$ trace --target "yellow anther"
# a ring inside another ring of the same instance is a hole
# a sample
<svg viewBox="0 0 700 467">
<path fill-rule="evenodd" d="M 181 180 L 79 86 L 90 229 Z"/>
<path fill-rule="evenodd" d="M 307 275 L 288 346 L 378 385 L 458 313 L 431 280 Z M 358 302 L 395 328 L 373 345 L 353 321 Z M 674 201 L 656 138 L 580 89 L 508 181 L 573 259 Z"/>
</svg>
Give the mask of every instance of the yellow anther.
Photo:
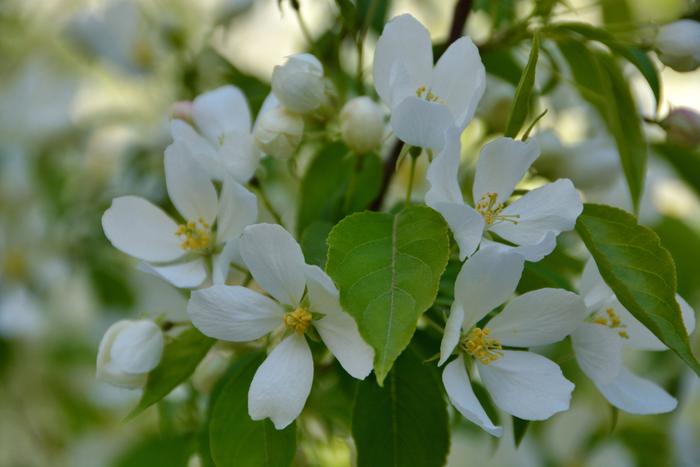
<svg viewBox="0 0 700 467">
<path fill-rule="evenodd" d="M 299 334 L 304 334 L 310 325 L 313 319 L 312 315 L 306 308 L 299 307 L 292 312 L 286 313 L 283 318 L 284 323 L 287 328 L 296 332 Z"/>
<path fill-rule="evenodd" d="M 606 308 L 606 313 L 607 317 L 599 315 L 595 315 L 592 320 L 593 323 L 601 325 L 608 327 L 612 329 L 621 329 L 618 333 L 621 337 L 625 339 L 629 339 L 629 336 L 625 330 L 626 326 L 622 322 L 620 318 L 617 314 L 613 308 Z"/>
<path fill-rule="evenodd" d="M 520 216 L 518 214 L 512 215 L 506 215 L 500 214 L 504 208 L 504 203 L 497 203 L 498 194 L 490 192 L 483 195 L 475 207 L 478 212 L 482 215 L 486 224 L 490 226 L 497 222 L 508 221 L 517 224 Z"/>
<path fill-rule="evenodd" d="M 418 98 L 422 98 L 430 102 L 436 102 L 440 101 L 439 97 L 430 90 L 429 91 L 425 85 L 420 85 L 416 90 L 416 95 Z"/>
<path fill-rule="evenodd" d="M 462 348 L 468 353 L 485 365 L 487 365 L 503 356 L 502 347 L 500 341 L 488 337 L 491 331 L 487 328 L 482 328 L 474 327 L 462 341 Z"/>
<path fill-rule="evenodd" d="M 211 233 L 210 225 L 200 218 L 196 221 L 189 221 L 185 224 L 179 225 L 175 233 L 177 236 L 182 238 L 181 248 L 185 250 L 202 250 L 210 247 Z"/>
</svg>

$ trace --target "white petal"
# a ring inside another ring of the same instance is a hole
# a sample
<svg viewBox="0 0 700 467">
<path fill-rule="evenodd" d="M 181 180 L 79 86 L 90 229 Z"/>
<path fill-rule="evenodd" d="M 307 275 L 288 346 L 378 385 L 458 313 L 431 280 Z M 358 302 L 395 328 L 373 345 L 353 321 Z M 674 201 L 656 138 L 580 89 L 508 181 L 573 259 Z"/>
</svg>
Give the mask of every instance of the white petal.
<svg viewBox="0 0 700 467">
<path fill-rule="evenodd" d="M 444 136 L 446 131 L 455 126 L 450 111 L 445 105 L 424 100 L 410 95 L 402 101 L 392 112 L 390 123 L 397 137 L 409 145 L 436 150 L 440 150 L 444 145 Z"/>
<path fill-rule="evenodd" d="M 242 267 L 245 267 L 239 251 L 239 238 L 232 238 L 231 240 L 227 241 L 221 253 L 215 255 L 212 268 L 212 280 L 213 284 L 225 284 L 228 277 L 232 262 Z"/>
<path fill-rule="evenodd" d="M 616 331 L 600 324 L 586 322 L 581 324 L 577 330 L 571 335 L 572 344 L 577 362 L 584 373 L 593 381 L 599 383 L 607 383 L 617 376 L 622 366 L 622 356 L 623 340 Z"/>
<path fill-rule="evenodd" d="M 605 305 L 614 309 L 620 319 L 628 338 L 623 341 L 625 345 L 638 350 L 661 351 L 667 350 L 669 348 L 663 343 L 648 329 L 639 321 L 615 298 Z M 695 319 L 694 310 L 690 306 L 680 295 L 676 294 L 676 299 L 679 304 L 683 321 L 688 334 L 692 333 L 695 325 Z"/>
<path fill-rule="evenodd" d="M 245 183 L 249 181 L 255 173 L 259 165 L 260 157 L 260 153 L 255 144 L 252 134 L 235 131 L 231 131 L 222 135 L 221 142 L 217 156 L 225 170 L 229 174 L 240 183 Z"/>
<path fill-rule="evenodd" d="M 234 342 L 247 342 L 260 338 L 282 325 L 284 310 L 280 305 L 267 297 L 244 287 L 236 286 L 217 285 L 193 292 L 187 306 L 187 312 L 194 325 L 205 335 L 218 339 Z"/>
<path fill-rule="evenodd" d="M 207 268 L 204 259 L 199 258 L 192 261 L 164 265 L 160 266 L 142 262 L 138 265 L 138 269 L 142 271 L 156 276 L 170 283 L 177 288 L 195 288 L 201 285 L 207 279 Z"/>
<path fill-rule="evenodd" d="M 209 177 L 194 160 L 185 145 L 176 142 L 166 147 L 164 163 L 166 183 L 170 199 L 183 217 L 189 221 L 195 221 L 201 219 L 210 224 L 215 220 L 217 208 L 217 195 L 215 187 Z"/>
<path fill-rule="evenodd" d="M 591 311 L 598 311 L 603 304 L 609 301 L 614 295 L 612 291 L 604 281 L 599 272 L 596 264 L 593 258 L 589 258 L 584 268 L 579 285 L 579 290 L 586 304 L 587 308 Z"/>
<path fill-rule="evenodd" d="M 280 106 L 280 104 L 274 93 L 270 92 L 266 97 L 262 104 L 257 116 L 255 124 L 256 125 L 261 116 L 265 114 L 268 111 L 272 109 Z"/>
<path fill-rule="evenodd" d="M 438 61 L 435 67 L 429 89 L 442 102 L 448 106 L 455 120 L 455 125 L 460 129 L 464 129 L 472 118 L 486 87 L 485 69 L 481 61 L 478 49 L 468 37 L 462 37 L 451 44 Z"/>
<path fill-rule="evenodd" d="M 221 176 L 221 164 L 217 152 L 212 144 L 200 135 L 187 123 L 181 120 L 175 119 L 171 121 L 170 128 L 171 135 L 175 142 L 185 145 L 189 153 L 198 165 L 214 179 L 218 180 Z"/>
<path fill-rule="evenodd" d="M 465 314 L 463 328 L 470 328 L 493 309 L 506 301 L 514 292 L 521 276 L 524 265 L 522 256 L 494 245 L 483 248 L 478 251 L 464 264 L 455 281 L 455 300 L 463 307 Z"/>
<path fill-rule="evenodd" d="M 492 225 L 491 230 L 504 238 L 517 244 L 537 244 L 548 231 L 556 234 L 573 229 L 577 218 L 582 212 L 583 206 L 580 196 L 569 179 L 560 179 L 529 192 L 503 210 L 502 215 L 519 215 L 518 223 L 502 222 Z"/>
<path fill-rule="evenodd" d="M 302 411 L 311 389 L 314 367 L 311 353 L 305 338 L 298 334 L 294 333 L 277 345 L 258 369 L 249 388 L 248 399 L 248 408 L 250 417 L 254 420 L 260 420 L 270 417 L 276 429 L 281 430 L 293 422 Z"/>
<path fill-rule="evenodd" d="M 491 337 L 500 340 L 504 346 L 527 347 L 551 344 L 562 340 L 576 329 L 586 316 L 587 312 L 584 302 L 577 294 L 560 289 L 545 288 L 529 292 L 517 297 L 507 304 L 503 311 L 492 319 L 487 325 L 491 331 Z"/>
<path fill-rule="evenodd" d="M 193 108 L 192 113 L 194 121 L 200 130 L 215 146 L 222 135 L 231 131 L 237 131 L 243 133 L 251 133 L 251 117 L 247 102 L 242 92 L 236 87 L 228 85 L 199 95 L 193 102 Z"/>
<path fill-rule="evenodd" d="M 534 262 L 538 262 L 548 255 L 555 249 L 557 244 L 555 232 L 547 232 L 538 243 L 531 244 L 527 244 L 512 246 L 499 243 L 502 247 L 507 248 L 520 255 L 527 261 Z M 483 239 L 481 245 L 487 245 L 497 243 L 487 239 Z"/>
<path fill-rule="evenodd" d="M 115 323 L 106 331 L 100 343 L 97 359 L 96 370 L 96 378 L 115 386 L 132 389 L 142 387 L 146 382 L 148 375 L 147 373 L 142 373 L 134 374 L 125 372 L 118 368 L 112 360 L 111 351 L 114 341 L 121 331 L 130 325 L 134 321 L 128 320 L 123 320 Z"/>
<path fill-rule="evenodd" d="M 155 368 L 160 361 L 164 345 L 164 341 L 161 328 L 151 321 L 145 320 L 132 321 L 117 334 L 112 344 L 110 353 L 113 363 L 122 371 L 133 374 L 146 373 Z"/>
<path fill-rule="evenodd" d="M 407 92 L 415 93 L 419 86 L 428 86 L 433 69 L 432 42 L 428 30 L 410 14 L 405 14 L 393 18 L 386 24 L 382 33 L 378 40 L 374 55 L 373 74 L 375 86 L 377 92 L 386 105 L 390 108 L 399 104 L 402 99 L 411 94 L 394 95 L 396 76 L 399 70 L 404 70 L 403 74 L 408 78 Z"/>
<path fill-rule="evenodd" d="M 229 177 L 226 177 L 223 183 L 219 200 L 217 219 L 217 243 L 223 243 L 239 237 L 242 233 L 245 227 L 256 222 L 258 215 L 258 206 L 256 196 L 241 185 Z"/>
<path fill-rule="evenodd" d="M 437 203 L 430 206 L 441 214 L 449 226 L 454 236 L 455 241 L 459 248 L 459 256 L 461 262 L 474 252 L 481 242 L 485 225 L 483 217 L 479 213 L 469 206 L 465 204 L 447 203 Z"/>
<path fill-rule="evenodd" d="M 445 327 L 443 337 L 441 341 L 440 352 L 440 358 L 437 366 L 442 366 L 452 354 L 460 339 L 462 331 L 462 325 L 464 321 L 464 311 L 461 305 L 455 301 L 452 305 Z"/>
<path fill-rule="evenodd" d="M 507 413 L 526 420 L 544 420 L 557 413 L 568 409 L 574 385 L 564 377 L 558 365 L 543 356 L 530 352 L 505 350 L 503 356 L 497 360 L 487 365 L 477 364 L 483 382 L 497 406 Z"/>
<path fill-rule="evenodd" d="M 430 187 L 425 196 L 426 204 L 431 207 L 438 203 L 449 203 L 464 204 L 464 199 L 458 181 L 458 177 L 461 147 L 460 142 L 460 131 L 456 128 L 450 128 L 444 135 L 445 143 L 442 149 L 429 165 L 426 177 Z"/>
<path fill-rule="evenodd" d="M 320 268 L 314 265 L 305 265 L 304 270 L 311 308 L 312 311 L 328 315 L 333 314 L 345 313 L 342 308 L 339 301 L 339 293 L 331 278 Z"/>
<path fill-rule="evenodd" d="M 643 415 L 666 413 L 675 409 L 678 401 L 654 382 L 638 377 L 625 368 L 623 366 L 617 377 L 607 384 L 597 384 L 598 388 L 605 398 L 614 406 L 628 413 Z"/>
<path fill-rule="evenodd" d="M 502 427 L 495 426 L 486 413 L 474 393 L 467 375 L 463 358 L 464 357 L 460 356 L 445 367 L 442 374 L 442 381 L 450 401 L 453 406 L 466 418 L 480 427 L 493 436 L 501 437 L 503 433 Z"/>
<path fill-rule="evenodd" d="M 279 225 L 262 223 L 246 227 L 241 237 L 239 246 L 241 255 L 254 279 L 269 293 L 279 301 L 290 306 L 297 306 L 301 300 L 306 283 L 304 272 L 305 261 L 300 246 L 292 236 Z"/>
<path fill-rule="evenodd" d="M 350 315 L 344 312 L 329 314 L 313 323 L 323 341 L 345 370 L 356 379 L 363 379 L 372 371 L 374 356 L 374 351 L 364 340 L 361 336 L 356 322 Z"/>
<path fill-rule="evenodd" d="M 505 137 L 500 137 L 485 145 L 481 151 L 477 165 L 473 189 L 473 198 L 475 203 L 480 201 L 486 193 L 497 193 L 497 203 L 504 203 L 510 196 L 516 185 L 523 177 L 531 165 L 539 155 L 539 149 L 535 139 L 529 139 L 524 142 Z"/>
<path fill-rule="evenodd" d="M 181 242 L 176 233 L 178 226 L 172 219 L 159 208 L 142 198 L 131 196 L 125 196 L 113 199 L 111 207 L 102 215 L 102 226 L 105 234 L 114 247 L 134 257 L 147 261 L 163 262 L 176 260 L 186 252 L 179 246 Z"/>
</svg>

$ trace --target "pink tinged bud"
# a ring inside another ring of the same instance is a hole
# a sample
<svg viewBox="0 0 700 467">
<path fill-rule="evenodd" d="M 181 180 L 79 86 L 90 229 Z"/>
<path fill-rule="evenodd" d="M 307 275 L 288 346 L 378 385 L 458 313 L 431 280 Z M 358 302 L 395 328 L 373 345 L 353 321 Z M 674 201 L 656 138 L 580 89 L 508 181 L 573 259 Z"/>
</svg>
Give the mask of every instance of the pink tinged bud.
<svg viewBox="0 0 700 467">
<path fill-rule="evenodd" d="M 659 124 L 666 130 L 668 141 L 677 145 L 689 148 L 694 148 L 700 144 L 700 114 L 692 109 L 680 107 L 671 110 L 664 120 Z"/>
<path fill-rule="evenodd" d="M 675 70 L 681 72 L 686 72 L 696 70 L 700 65 L 700 23 L 689 19 L 683 19 L 664 26 L 659 30 L 655 42 L 655 46 L 659 60 L 666 65 Z"/>
<path fill-rule="evenodd" d="M 192 122 L 192 118 L 193 104 L 191 101 L 177 101 L 172 105 L 170 110 L 170 114 L 172 118 L 180 119 L 188 122 Z"/>
</svg>

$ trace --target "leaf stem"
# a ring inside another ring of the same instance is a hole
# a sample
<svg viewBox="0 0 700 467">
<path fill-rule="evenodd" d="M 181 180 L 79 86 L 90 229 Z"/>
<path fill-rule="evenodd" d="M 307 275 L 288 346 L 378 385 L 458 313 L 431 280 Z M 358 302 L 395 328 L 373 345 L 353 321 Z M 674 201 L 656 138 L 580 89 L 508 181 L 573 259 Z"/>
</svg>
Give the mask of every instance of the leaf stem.
<svg viewBox="0 0 700 467">
<path fill-rule="evenodd" d="M 415 175 L 416 162 L 417 158 L 412 156 L 411 157 L 411 163 L 410 168 L 409 179 L 406 196 L 405 203 L 405 207 L 409 207 L 410 203 L 413 187 Z"/>
<path fill-rule="evenodd" d="M 257 178 L 253 178 L 250 183 L 251 187 L 255 188 L 266 209 L 272 216 L 276 222 L 284 227 L 284 223 L 280 215 L 272 205 L 263 188 L 260 182 Z"/>
</svg>

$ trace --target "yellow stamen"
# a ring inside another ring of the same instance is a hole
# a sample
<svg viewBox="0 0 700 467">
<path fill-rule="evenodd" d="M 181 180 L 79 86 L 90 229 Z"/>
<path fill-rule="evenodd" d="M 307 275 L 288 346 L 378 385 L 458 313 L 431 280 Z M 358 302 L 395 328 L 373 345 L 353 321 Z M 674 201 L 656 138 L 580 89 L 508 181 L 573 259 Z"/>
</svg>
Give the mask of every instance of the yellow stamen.
<svg viewBox="0 0 700 467">
<path fill-rule="evenodd" d="M 627 325 L 622 324 L 622 321 L 613 308 L 607 308 L 606 311 L 607 317 L 599 315 L 594 315 L 592 322 L 596 324 L 602 325 L 608 327 L 612 329 L 621 329 L 617 332 L 621 337 L 625 339 L 629 339 L 629 335 L 627 333 L 624 329 Z"/>
<path fill-rule="evenodd" d="M 491 331 L 487 328 L 482 328 L 474 327 L 462 341 L 462 348 L 468 353 L 485 365 L 487 365 L 503 356 L 502 347 L 500 341 L 488 337 Z"/>
<path fill-rule="evenodd" d="M 424 99 L 430 102 L 439 102 L 440 100 L 439 96 L 435 95 L 432 91 L 428 90 L 425 85 L 420 85 L 416 90 L 416 96 Z"/>
<path fill-rule="evenodd" d="M 490 192 L 483 195 L 479 202 L 475 206 L 476 210 L 481 214 L 485 222 L 488 226 L 492 225 L 496 222 L 501 222 L 505 221 L 517 224 L 520 216 L 518 214 L 512 215 L 506 215 L 500 214 L 504 208 L 504 203 L 497 203 L 498 194 Z"/>
<path fill-rule="evenodd" d="M 305 308 L 300 307 L 291 312 L 285 314 L 283 318 L 284 323 L 287 328 L 303 335 L 311 324 L 313 317 L 311 313 Z"/>
<path fill-rule="evenodd" d="M 181 248 L 185 250 L 202 250 L 210 247 L 211 233 L 210 225 L 200 218 L 196 221 L 189 221 L 185 224 L 179 225 L 175 233 L 179 237 L 184 238 L 181 244 Z"/>
</svg>

